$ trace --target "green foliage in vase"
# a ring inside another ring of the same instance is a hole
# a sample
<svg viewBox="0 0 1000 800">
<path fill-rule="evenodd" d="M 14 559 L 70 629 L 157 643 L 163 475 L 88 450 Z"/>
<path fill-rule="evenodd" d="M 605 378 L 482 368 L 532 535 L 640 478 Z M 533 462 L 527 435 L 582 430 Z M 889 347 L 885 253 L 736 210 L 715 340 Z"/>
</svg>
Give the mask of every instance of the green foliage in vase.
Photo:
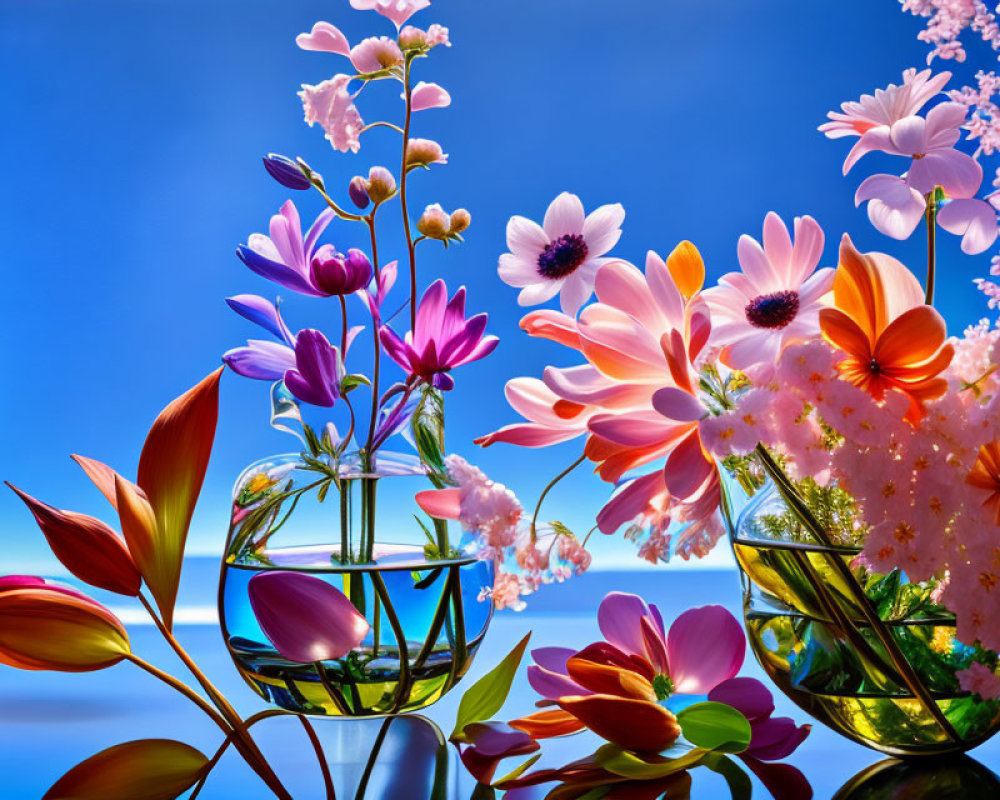
<svg viewBox="0 0 1000 800">
<path fill-rule="evenodd" d="M 856 501 L 849 493 L 835 486 L 822 486 L 809 477 L 795 483 L 798 492 L 813 516 L 828 534 L 834 545 L 861 547 L 867 528 L 857 522 L 858 514 Z M 816 544 L 815 538 L 796 513 L 789 509 L 783 514 L 761 514 L 755 521 L 764 536 L 769 539 Z"/>
</svg>

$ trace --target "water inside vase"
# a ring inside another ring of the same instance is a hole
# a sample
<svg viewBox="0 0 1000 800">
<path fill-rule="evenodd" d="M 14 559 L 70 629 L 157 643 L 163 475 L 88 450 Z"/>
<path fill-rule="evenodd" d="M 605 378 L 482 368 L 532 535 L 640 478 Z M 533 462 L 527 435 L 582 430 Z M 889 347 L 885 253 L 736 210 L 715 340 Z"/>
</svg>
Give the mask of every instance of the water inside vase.
<svg viewBox="0 0 1000 800">
<path fill-rule="evenodd" d="M 301 547 L 272 548 L 258 553 L 231 557 L 223 564 L 220 588 L 220 609 L 226 643 L 242 676 L 264 699 L 286 710 L 313 715 L 346 716 L 378 715 L 420 709 L 434 702 L 462 677 L 479 646 L 492 614 L 492 602 L 480 594 L 493 584 L 493 563 L 470 558 L 427 560 L 418 546 L 381 545 L 376 548 L 374 563 L 341 565 L 338 545 L 313 545 Z M 362 644 L 343 659 L 306 664 L 289 661 L 278 652 L 263 633 L 249 601 L 248 584 L 253 575 L 272 570 L 293 570 L 315 576 L 350 596 L 372 627 Z M 374 587 L 380 579 L 395 611 L 395 621 L 387 613 Z"/>
</svg>

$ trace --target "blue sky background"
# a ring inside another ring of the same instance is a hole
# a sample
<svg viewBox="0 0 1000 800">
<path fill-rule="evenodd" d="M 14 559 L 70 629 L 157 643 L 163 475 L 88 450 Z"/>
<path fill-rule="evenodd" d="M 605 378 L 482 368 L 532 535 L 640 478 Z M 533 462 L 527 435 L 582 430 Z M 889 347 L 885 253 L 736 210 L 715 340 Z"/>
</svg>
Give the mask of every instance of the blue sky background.
<svg viewBox="0 0 1000 800">
<path fill-rule="evenodd" d="M 381 16 L 353 11 L 345 0 L 267 2 L 260 0 L 4 0 L 0 5 L 0 151 L 5 155 L 0 209 L 5 293 L 0 349 L 8 378 L 0 400 L 2 476 L 55 505 L 107 516 L 103 502 L 68 457 L 71 451 L 93 456 L 133 475 L 145 431 L 160 407 L 218 365 L 220 353 L 254 333 L 222 300 L 241 291 L 274 296 L 277 289 L 248 271 L 234 256 L 235 245 L 261 230 L 289 193 L 266 177 L 258 159 L 269 150 L 305 156 L 341 197 L 351 176 L 378 162 L 395 167 L 397 140 L 385 129 L 366 135 L 358 156 L 334 154 L 318 129 L 305 127 L 296 90 L 345 69 L 338 56 L 299 52 L 292 39 L 319 18 L 338 24 L 352 41 L 392 29 Z M 880 236 L 853 203 L 854 188 L 881 165 L 870 157 L 845 180 L 839 171 L 849 145 L 828 141 L 815 130 L 828 109 L 898 79 L 903 67 L 924 65 L 927 48 L 914 37 L 922 25 L 890 0 L 850 0 L 817 6 L 796 0 L 720 0 L 709 7 L 695 0 L 578 0 L 506 0 L 502 3 L 437 0 L 413 22 L 447 24 L 455 46 L 420 63 L 416 78 L 439 81 L 454 96 L 451 108 L 417 114 L 415 134 L 440 139 L 452 163 L 413 180 L 412 208 L 433 202 L 469 208 L 474 219 L 464 247 L 423 249 L 421 276 L 469 286 L 471 310 L 487 310 L 502 344 L 491 359 L 462 369 L 449 402 L 448 443 L 531 503 L 546 480 L 577 456 L 579 443 L 531 452 L 502 445 L 478 452 L 470 439 L 515 419 L 501 392 L 506 379 L 573 362 L 572 354 L 522 335 L 515 292 L 495 275 L 507 218 L 516 212 L 540 220 L 549 201 L 564 188 L 580 194 L 588 211 L 602 203 L 621 202 L 626 206 L 625 235 L 615 253 L 640 264 L 647 248 L 667 252 L 683 237 L 697 243 L 713 277 L 735 268 L 735 243 L 742 232 L 758 236 L 765 212 L 814 215 L 827 232 L 826 265 L 835 264 L 836 242 L 846 229 L 863 249 L 883 249 L 923 272 L 922 233 L 902 244 Z M 267 385 L 226 375 L 215 455 L 191 534 L 194 552 L 218 552 L 225 538 L 229 490 L 241 468 L 257 457 L 293 449 L 294 440 L 267 427 Z M 940 303 L 954 333 L 987 313 L 970 280 L 988 272 L 989 255 L 964 257 L 954 236 L 940 236 Z M 0 568 L 5 571 L 44 557 L 43 542 L 17 498 L 0 493 Z M 542 519 L 559 518 L 585 532 L 609 489 L 583 470 L 551 494 Z M 290 325 L 335 328 L 333 306 L 282 291 Z M 385 83 L 365 91 L 360 108 L 366 120 L 398 117 L 395 92 Z M 362 231 L 335 221 L 325 238 L 342 249 L 362 243 Z M 617 540 L 598 543 L 600 559 L 632 562 L 632 546 Z M 990 54 L 974 48 L 959 77 L 990 66 Z M 295 195 L 305 218 L 321 210 L 312 197 Z M 383 233 L 383 255 L 403 258 L 403 249 Z"/>
</svg>

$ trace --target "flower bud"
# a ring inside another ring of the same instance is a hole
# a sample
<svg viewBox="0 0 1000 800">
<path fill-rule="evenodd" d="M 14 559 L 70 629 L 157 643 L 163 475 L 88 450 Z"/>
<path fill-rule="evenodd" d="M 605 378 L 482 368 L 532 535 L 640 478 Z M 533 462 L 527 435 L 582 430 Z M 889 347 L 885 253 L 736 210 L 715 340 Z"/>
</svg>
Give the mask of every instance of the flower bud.
<svg viewBox="0 0 1000 800">
<path fill-rule="evenodd" d="M 312 283 L 321 291 L 330 296 L 342 296 L 351 294 L 368 286 L 372 276 L 372 265 L 365 253 L 356 249 L 349 250 L 346 256 L 337 252 L 331 245 L 325 245 L 317 251 L 310 264 L 310 275 Z"/>
<path fill-rule="evenodd" d="M 427 34 L 421 29 L 411 25 L 406 25 L 400 32 L 398 38 L 399 47 L 404 50 L 408 50 L 421 48 L 425 46 L 427 42 Z"/>
<path fill-rule="evenodd" d="M 419 232 L 428 238 L 442 240 L 448 240 L 451 223 L 450 217 L 438 203 L 427 206 L 417 223 L 417 228 Z"/>
<path fill-rule="evenodd" d="M 311 182 L 297 163 L 280 154 L 270 153 L 263 160 L 264 167 L 271 176 L 279 183 L 287 188 L 295 190 L 305 190 L 311 188 Z"/>
<path fill-rule="evenodd" d="M 367 194 L 376 205 L 386 201 L 396 194 L 396 182 L 391 172 L 386 168 L 379 166 L 374 166 L 370 170 L 366 185 Z"/>
<path fill-rule="evenodd" d="M 418 167 L 428 167 L 434 163 L 446 164 L 448 156 L 443 152 L 441 147 L 437 142 L 427 139 L 413 138 L 409 140 L 406 152 L 406 166 L 408 170 Z"/>
<path fill-rule="evenodd" d="M 349 182 L 348 192 L 350 199 L 358 209 L 364 210 L 370 204 L 370 198 L 366 186 L 366 180 L 361 176 L 356 176 Z"/>
<path fill-rule="evenodd" d="M 465 208 L 459 208 L 454 211 L 450 218 L 450 233 L 454 236 L 462 233 L 467 230 L 471 223 L 471 215 Z"/>
</svg>

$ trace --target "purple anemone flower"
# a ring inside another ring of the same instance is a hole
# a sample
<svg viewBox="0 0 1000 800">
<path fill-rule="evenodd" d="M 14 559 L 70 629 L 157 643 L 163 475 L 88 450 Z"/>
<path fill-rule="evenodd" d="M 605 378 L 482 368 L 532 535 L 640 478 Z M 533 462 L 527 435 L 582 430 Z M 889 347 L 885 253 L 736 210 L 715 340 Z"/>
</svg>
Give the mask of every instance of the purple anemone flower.
<svg viewBox="0 0 1000 800">
<path fill-rule="evenodd" d="M 334 212 L 329 208 L 321 212 L 303 237 L 299 215 L 294 204 L 289 200 L 282 206 L 279 214 L 272 216 L 269 229 L 270 236 L 256 233 L 249 236 L 247 245 L 240 245 L 236 252 L 246 266 L 256 273 L 287 288 L 306 295 L 317 296 L 329 296 L 326 292 L 316 286 L 311 280 L 311 262 L 316 250 L 317 239 L 334 217 Z"/>
<path fill-rule="evenodd" d="M 387 326 L 380 328 L 380 340 L 388 356 L 412 376 L 419 378 L 441 390 L 450 390 L 454 385 L 454 379 L 447 373 L 454 368 L 485 357 L 495 349 L 499 340 L 494 336 L 483 336 L 489 315 L 484 313 L 465 320 L 465 287 L 461 287 L 449 302 L 445 282 L 439 279 L 426 290 L 417 309 L 415 330 L 408 332 L 403 340 Z"/>
<path fill-rule="evenodd" d="M 332 407 L 340 396 L 340 385 L 344 375 L 343 363 L 338 348 L 332 345 L 321 332 L 311 329 L 305 329 L 297 334 L 295 348 L 295 366 L 284 373 L 283 379 L 286 386 L 295 397 L 304 402 L 321 407 Z"/>
<path fill-rule="evenodd" d="M 368 286 L 372 277 L 372 266 L 365 253 L 357 249 L 350 249 L 346 256 L 338 252 L 330 245 L 323 245 L 310 260 L 310 278 L 313 285 L 327 295 L 334 296 L 350 295 Z"/>
</svg>

